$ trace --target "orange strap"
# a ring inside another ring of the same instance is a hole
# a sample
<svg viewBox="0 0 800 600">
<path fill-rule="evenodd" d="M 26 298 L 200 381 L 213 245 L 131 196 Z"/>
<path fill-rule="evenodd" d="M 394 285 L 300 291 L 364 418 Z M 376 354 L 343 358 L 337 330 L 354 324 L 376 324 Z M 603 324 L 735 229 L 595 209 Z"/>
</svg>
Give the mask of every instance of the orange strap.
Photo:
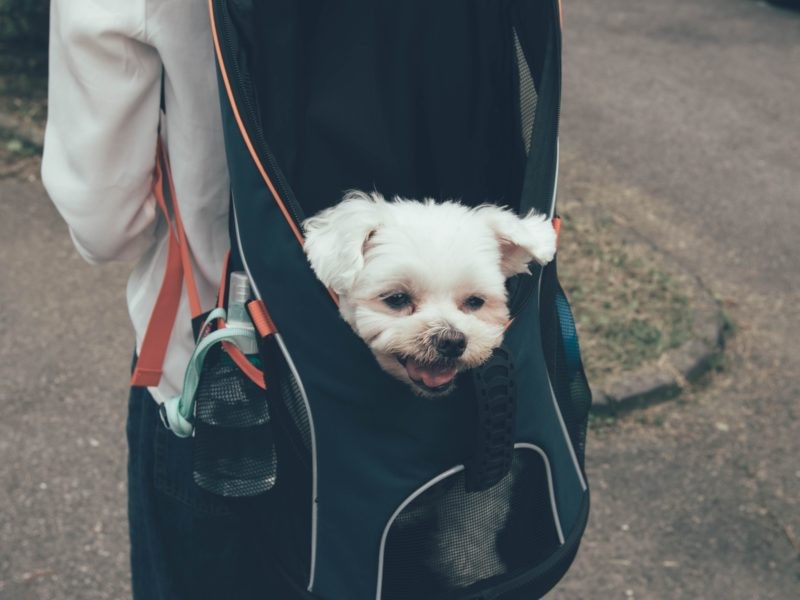
<svg viewBox="0 0 800 600">
<path fill-rule="evenodd" d="M 264 304 L 261 300 L 251 300 L 247 305 L 251 319 L 257 331 L 262 338 L 272 334 L 277 333 L 277 329 L 268 312 Z"/>
<path fill-rule="evenodd" d="M 223 347 L 232 360 L 247 377 L 256 385 L 262 389 L 266 389 L 266 382 L 264 377 L 264 373 L 251 363 L 239 349 L 234 344 L 227 342 L 222 342 Z"/>
<path fill-rule="evenodd" d="M 170 200 L 175 222 L 175 228 L 177 233 L 180 251 L 180 257 L 183 268 L 183 276 L 187 292 L 191 315 L 193 319 L 197 317 L 203 313 L 192 268 L 190 247 L 186 238 L 175 191 L 168 157 L 162 141 L 159 140 L 160 149 L 159 156 L 163 159 Z M 164 213 L 169 222 L 168 213 Z"/>
<path fill-rule="evenodd" d="M 202 312 L 193 274 L 189 250 L 175 194 L 167 156 L 162 140 L 158 138 L 153 190 L 156 201 L 167 223 L 168 249 L 164 277 L 143 339 L 138 358 L 131 380 L 131 386 L 157 386 L 162 376 L 164 359 L 181 298 L 182 285 L 185 281 L 192 316 L 196 317 Z M 170 216 L 170 207 L 174 216 L 174 225 Z"/>
<path fill-rule="evenodd" d="M 253 365 L 238 348 L 234 344 L 227 342 L 222 342 L 223 347 L 233 361 L 239 368 L 251 381 L 262 389 L 266 389 L 266 384 L 263 372 Z M 217 301 L 217 307 L 223 307 L 227 288 L 227 277 L 229 268 L 230 256 L 230 251 L 228 251 L 223 266 Z M 224 320 L 220 319 L 216 321 L 218 328 L 225 326 Z"/>
</svg>

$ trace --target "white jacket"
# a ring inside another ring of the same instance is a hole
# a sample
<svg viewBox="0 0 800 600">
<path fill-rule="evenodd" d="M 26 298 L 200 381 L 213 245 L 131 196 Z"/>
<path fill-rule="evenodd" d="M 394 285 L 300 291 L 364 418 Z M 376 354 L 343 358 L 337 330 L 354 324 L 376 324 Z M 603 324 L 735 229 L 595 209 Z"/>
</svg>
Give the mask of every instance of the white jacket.
<svg viewBox="0 0 800 600">
<path fill-rule="evenodd" d="M 212 308 L 228 242 L 227 222 L 229 185 L 223 145 L 216 75 L 206 0 L 53 0 L 51 5 L 49 105 L 41 179 L 68 226 L 80 255 L 93 264 L 113 260 L 137 261 L 127 284 L 127 301 L 139 348 L 163 275 L 167 248 L 164 223 L 151 192 L 159 115 L 162 63 L 165 75 L 166 120 L 162 126 L 173 173 L 176 194 L 195 266 L 195 275 L 203 309 Z M 178 392 L 193 345 L 189 311 L 185 291 L 166 357 L 161 385 L 151 391 L 158 402 Z"/>
</svg>

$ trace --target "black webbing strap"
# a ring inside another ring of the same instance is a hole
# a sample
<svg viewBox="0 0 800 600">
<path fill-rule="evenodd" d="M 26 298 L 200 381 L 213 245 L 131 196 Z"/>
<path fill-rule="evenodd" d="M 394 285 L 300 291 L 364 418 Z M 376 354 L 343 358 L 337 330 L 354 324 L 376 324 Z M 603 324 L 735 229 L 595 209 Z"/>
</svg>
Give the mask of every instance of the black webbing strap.
<svg viewBox="0 0 800 600">
<path fill-rule="evenodd" d="M 193 318 L 192 321 L 193 338 L 195 342 L 199 342 L 200 340 L 201 329 L 211 311 L 207 311 Z"/>
<path fill-rule="evenodd" d="M 500 347 L 495 350 L 491 358 L 482 366 L 473 370 L 472 374 L 476 401 L 476 425 L 472 448 L 472 455 L 465 465 L 465 488 L 467 492 L 480 491 L 490 488 L 498 482 L 509 472 L 513 456 L 516 407 L 516 392 L 511 354 L 504 348 Z"/>
</svg>

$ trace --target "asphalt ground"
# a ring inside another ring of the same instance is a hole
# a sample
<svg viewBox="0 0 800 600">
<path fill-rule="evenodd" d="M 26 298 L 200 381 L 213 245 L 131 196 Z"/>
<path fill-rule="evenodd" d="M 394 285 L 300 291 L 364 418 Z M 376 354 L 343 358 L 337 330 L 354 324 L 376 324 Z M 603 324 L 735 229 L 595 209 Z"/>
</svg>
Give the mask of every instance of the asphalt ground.
<svg viewBox="0 0 800 600">
<path fill-rule="evenodd" d="M 564 94 L 562 128 L 563 178 L 582 182 L 583 196 L 563 201 L 590 203 L 601 197 L 605 208 L 705 284 L 718 297 L 737 328 L 721 371 L 677 402 L 625 416 L 593 430 L 588 447 L 588 473 L 593 492 L 593 514 L 577 562 L 552 598 L 629 598 L 790 599 L 800 597 L 800 407 L 799 394 L 800 270 L 797 259 L 800 217 L 800 14 L 749 0 L 605 0 L 564 2 Z"/>
<path fill-rule="evenodd" d="M 800 226 L 800 15 L 750 0 L 565 0 L 562 178 L 584 192 L 561 200 L 575 204 L 570 215 L 578 219 L 580 203 L 598 203 L 702 281 L 721 301 L 737 327 L 721 369 L 677 401 L 596 423 L 590 435 L 587 463 L 593 498 L 592 518 L 575 566 L 550 597 L 561 599 L 652 598 L 794 599 L 800 596 L 800 437 L 799 406 L 800 268 L 795 257 Z M 0 180 L 0 330 L 0 598 L 7 600 L 129 598 L 125 480 L 126 382 L 133 343 L 124 306 L 125 264 L 91 268 L 76 257 L 63 224 L 36 183 Z"/>
</svg>

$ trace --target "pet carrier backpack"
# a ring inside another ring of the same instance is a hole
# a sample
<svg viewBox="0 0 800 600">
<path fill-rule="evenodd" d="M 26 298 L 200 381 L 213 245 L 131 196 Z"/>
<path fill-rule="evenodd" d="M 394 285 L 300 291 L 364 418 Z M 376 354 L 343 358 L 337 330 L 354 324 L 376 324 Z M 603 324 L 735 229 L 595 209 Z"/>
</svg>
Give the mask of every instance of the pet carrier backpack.
<svg viewBox="0 0 800 600">
<path fill-rule="evenodd" d="M 198 403 L 171 403 L 164 420 L 183 435 L 195 430 L 200 445 L 203 425 L 234 433 L 219 444 L 235 448 L 238 427 L 252 443 L 240 458 L 232 492 L 223 484 L 217 493 L 242 496 L 265 492 L 271 507 L 263 517 L 279 578 L 274 598 L 285 600 L 517 600 L 541 597 L 563 576 L 575 555 L 589 515 L 589 493 L 582 464 L 590 399 L 569 306 L 558 282 L 555 261 L 508 281 L 511 320 L 503 344 L 484 366 L 460 375 L 454 392 L 443 398 L 422 398 L 381 370 L 366 345 L 339 316 L 335 297 L 316 279 L 303 252 L 302 219 L 337 203 L 347 189 L 375 189 L 388 197 L 456 199 L 473 206 L 489 201 L 555 216 L 560 90 L 560 9 L 558 0 L 268 0 L 210 0 L 231 190 L 231 254 L 227 271 L 245 271 L 255 299 L 247 305 L 257 329 L 259 357 L 246 357 L 234 346 L 238 330 L 203 335 L 225 311 L 216 311 L 197 330 L 204 357 L 211 335 L 227 342 L 227 352 L 218 352 L 210 370 L 191 367 L 187 379 Z"/>
</svg>

